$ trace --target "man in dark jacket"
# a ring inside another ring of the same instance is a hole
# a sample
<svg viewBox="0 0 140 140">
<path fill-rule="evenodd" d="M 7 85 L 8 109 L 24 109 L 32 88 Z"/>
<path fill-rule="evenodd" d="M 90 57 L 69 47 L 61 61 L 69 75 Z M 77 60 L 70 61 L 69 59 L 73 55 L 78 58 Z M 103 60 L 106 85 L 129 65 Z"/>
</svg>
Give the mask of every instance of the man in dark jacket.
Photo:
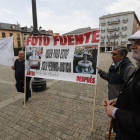
<svg viewBox="0 0 140 140">
<path fill-rule="evenodd" d="M 111 54 L 113 62 L 113 63 L 110 67 L 108 72 L 103 71 L 99 68 L 97 67 L 100 77 L 108 81 L 108 96 L 109 100 L 111 100 L 119 97 L 120 92 L 119 92 L 122 87 L 126 82 L 127 80 L 133 72 L 134 72 L 135 68 L 132 63 L 128 57 L 126 57 L 128 52 L 126 47 L 124 46 L 117 46 L 113 48 L 113 52 Z M 120 140 L 120 132 L 117 126 L 117 123 L 114 119 L 113 122 L 113 129 L 116 134 L 116 140 Z M 108 135 L 108 132 L 105 133 Z M 113 135 L 114 135 L 113 131 L 112 134 Z"/>
<path fill-rule="evenodd" d="M 24 93 L 24 82 L 25 68 L 25 55 L 24 51 L 19 51 L 18 58 L 19 56 L 19 58 L 15 60 L 15 63 L 13 67 L 12 65 L 12 69 L 16 70 L 15 71 L 16 86 L 18 92 L 20 92 Z M 29 97 L 31 97 L 30 82 L 31 78 L 30 77 L 26 77 L 26 102 L 28 101 Z"/>
<path fill-rule="evenodd" d="M 129 41 L 133 41 L 133 43 L 131 47 L 132 51 L 132 59 L 133 57 L 136 61 L 137 67 L 134 73 L 130 76 L 128 80 L 123 87 L 120 92 L 118 99 L 116 99 L 109 101 L 107 107 L 106 106 L 107 115 L 110 116 L 111 116 L 116 119 L 119 125 L 119 127 L 121 131 L 122 139 L 120 140 L 140 140 L 140 31 L 139 31 L 135 33 L 135 34 L 128 38 Z M 115 108 L 114 106 L 115 104 Z"/>
<path fill-rule="evenodd" d="M 130 75 L 132 74 L 135 69 L 135 68 L 132 63 L 128 57 L 126 57 L 128 52 L 126 47 L 124 46 L 117 46 L 113 48 L 113 53 L 112 51 L 111 55 L 113 62 L 111 66 L 110 67 L 108 72 L 103 71 L 98 67 L 97 66 L 98 72 L 101 78 L 103 78 L 103 79 L 108 81 L 108 96 L 109 100 L 111 100 L 117 98 L 119 96 L 119 92 L 121 88 L 127 80 Z"/>
</svg>

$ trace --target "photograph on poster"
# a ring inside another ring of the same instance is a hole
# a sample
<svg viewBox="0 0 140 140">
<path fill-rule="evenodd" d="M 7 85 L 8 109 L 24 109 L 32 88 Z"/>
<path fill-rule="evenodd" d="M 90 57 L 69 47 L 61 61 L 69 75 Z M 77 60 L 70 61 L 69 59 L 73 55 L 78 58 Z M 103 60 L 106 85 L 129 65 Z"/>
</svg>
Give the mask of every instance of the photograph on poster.
<svg viewBox="0 0 140 140">
<path fill-rule="evenodd" d="M 92 45 L 88 45 L 76 46 L 75 49 L 73 63 L 73 72 L 76 73 L 91 74 L 96 74 L 96 69 L 97 59 L 98 45 L 96 45 L 90 44 Z"/>
<path fill-rule="evenodd" d="M 40 65 L 41 57 L 43 53 L 43 47 L 26 47 L 26 68 L 27 70 L 34 69 L 40 70 Z"/>
</svg>

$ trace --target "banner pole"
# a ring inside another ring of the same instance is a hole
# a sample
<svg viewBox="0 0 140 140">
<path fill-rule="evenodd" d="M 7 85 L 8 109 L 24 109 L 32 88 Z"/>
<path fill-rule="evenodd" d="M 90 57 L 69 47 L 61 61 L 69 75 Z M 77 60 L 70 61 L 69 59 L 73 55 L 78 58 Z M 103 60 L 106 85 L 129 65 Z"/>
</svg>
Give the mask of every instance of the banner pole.
<svg viewBox="0 0 140 140">
<path fill-rule="evenodd" d="M 13 72 L 13 104 L 15 101 L 14 96 L 15 98 L 14 89 L 15 84 L 14 81 L 15 83 L 14 76 L 14 69 Z"/>
<path fill-rule="evenodd" d="M 23 107 L 25 110 L 26 106 L 26 76 L 24 76 L 24 107 Z"/>
<path fill-rule="evenodd" d="M 94 100 L 93 113 L 92 126 L 92 130 L 91 130 L 93 133 L 94 124 L 95 112 L 96 100 L 97 89 L 97 85 L 95 85 L 95 89 Z"/>
</svg>

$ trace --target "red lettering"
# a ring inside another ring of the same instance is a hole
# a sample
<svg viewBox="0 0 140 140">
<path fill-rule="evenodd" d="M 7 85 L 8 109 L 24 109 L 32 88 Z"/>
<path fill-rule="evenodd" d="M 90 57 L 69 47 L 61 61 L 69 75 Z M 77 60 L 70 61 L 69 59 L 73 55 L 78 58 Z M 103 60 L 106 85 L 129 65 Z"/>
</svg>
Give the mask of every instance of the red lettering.
<svg viewBox="0 0 140 140">
<path fill-rule="evenodd" d="M 30 71 L 27 71 L 26 75 L 30 75 Z"/>
<path fill-rule="evenodd" d="M 32 37 L 32 42 L 31 43 L 33 46 L 37 45 L 38 39 L 37 37 Z"/>
<path fill-rule="evenodd" d="M 27 71 L 26 75 L 28 75 L 35 76 L 35 72 L 33 71 Z"/>
<path fill-rule="evenodd" d="M 29 37 L 31 36 L 27 37 L 27 45 L 29 45 L 30 40 L 31 42 L 31 37 Z"/>
<path fill-rule="evenodd" d="M 91 77 L 78 76 L 77 77 L 76 81 L 79 82 L 94 83 L 95 83 L 95 78 L 91 76 Z"/>
<path fill-rule="evenodd" d="M 54 40 L 54 45 L 57 45 L 57 41 L 59 41 L 59 40 L 58 36 L 53 36 Z"/>
<path fill-rule="evenodd" d="M 60 40 L 60 44 L 62 45 L 66 45 L 67 44 L 67 40 L 66 36 L 59 36 Z"/>
<path fill-rule="evenodd" d="M 49 45 L 50 43 L 50 38 L 46 36 L 43 37 L 44 41 L 44 45 Z M 47 40 L 47 41 L 46 42 L 46 40 Z"/>
<path fill-rule="evenodd" d="M 33 70 L 31 75 L 34 76 L 35 76 L 35 72 Z"/>
<path fill-rule="evenodd" d="M 97 31 L 93 31 L 92 42 L 92 43 L 95 42 L 99 42 L 99 40 L 95 39 L 100 36 L 96 34 L 100 32 L 100 30 L 95 30 Z"/>
<path fill-rule="evenodd" d="M 83 44 L 84 39 L 83 34 L 79 34 L 81 35 L 74 35 L 76 40 L 76 44 L 75 42 L 76 45 L 81 44 Z"/>
<path fill-rule="evenodd" d="M 38 36 L 39 42 L 39 46 L 41 46 L 42 42 L 42 36 Z"/>
<path fill-rule="evenodd" d="M 68 38 L 68 45 L 74 45 L 74 42 L 71 42 L 75 40 L 74 39 L 73 35 L 69 35 L 67 36 Z"/>
<path fill-rule="evenodd" d="M 83 34 L 86 36 L 86 40 L 85 43 L 89 43 L 90 35 L 92 32 L 88 32 Z"/>
</svg>

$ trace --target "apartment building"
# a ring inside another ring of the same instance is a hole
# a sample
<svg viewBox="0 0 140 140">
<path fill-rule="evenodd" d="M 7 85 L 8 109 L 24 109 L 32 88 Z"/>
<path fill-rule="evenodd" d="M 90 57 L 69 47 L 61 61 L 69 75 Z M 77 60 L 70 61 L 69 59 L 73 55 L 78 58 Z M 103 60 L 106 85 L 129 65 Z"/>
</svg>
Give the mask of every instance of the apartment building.
<svg viewBox="0 0 140 140">
<path fill-rule="evenodd" d="M 140 30 L 140 22 L 135 12 L 134 11 L 130 11 L 128 12 L 122 12 L 113 14 L 105 15 L 99 18 L 100 36 L 100 52 L 108 52 L 112 51 L 113 47 L 116 46 L 121 45 L 126 46 L 129 51 L 130 51 L 130 48 L 131 44 L 128 40 L 128 37 L 135 33 L 138 30 Z"/>
<path fill-rule="evenodd" d="M 15 51 L 15 55 L 17 55 L 18 51 L 22 49 L 23 46 L 24 48 L 25 44 L 25 40 L 26 36 L 33 36 L 33 29 L 32 25 L 29 29 L 27 26 L 23 27 L 22 26 L 21 28 L 19 23 L 15 24 L 4 23 L 0 22 L 0 38 L 9 37 L 13 36 L 13 46 Z M 53 30 L 47 30 L 49 31 L 44 30 L 43 31 L 41 26 L 40 25 L 38 32 L 39 30 L 39 34 L 37 35 L 42 36 L 51 36 L 56 34 L 59 35 L 59 33 L 53 33 Z"/>
</svg>

